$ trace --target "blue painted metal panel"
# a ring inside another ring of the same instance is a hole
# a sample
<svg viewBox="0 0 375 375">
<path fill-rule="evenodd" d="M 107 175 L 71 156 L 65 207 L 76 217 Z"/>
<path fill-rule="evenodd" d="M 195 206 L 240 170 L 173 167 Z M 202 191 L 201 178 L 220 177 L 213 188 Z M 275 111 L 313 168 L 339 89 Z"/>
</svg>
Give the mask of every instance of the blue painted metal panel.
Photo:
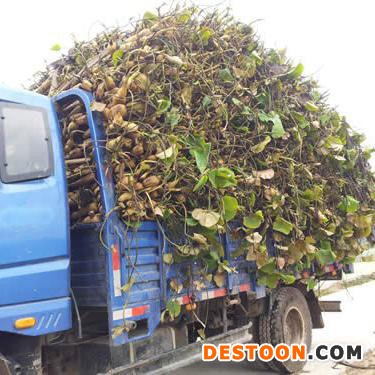
<svg viewBox="0 0 375 375">
<path fill-rule="evenodd" d="M 0 269 L 0 306 L 50 299 L 61 297 L 69 296 L 69 283 L 66 276 L 69 272 L 69 259 L 64 258 L 30 264 L 26 264 L 9 268 Z M 37 286 L 31 289 L 30 286 Z"/>
<path fill-rule="evenodd" d="M 0 86 L 0 101 L 17 103 L 41 108 L 47 113 L 53 150 L 53 161 L 54 171 L 52 175 L 44 179 L 6 184 L 0 181 L 0 314 L 2 318 L 0 322 L 0 331 L 11 330 L 11 315 L 7 312 L 14 311 L 14 306 L 30 306 L 29 301 L 55 299 L 59 297 L 67 297 L 62 309 L 67 309 L 64 313 L 64 329 L 68 328 L 70 320 L 69 288 L 70 280 L 69 257 L 69 226 L 67 192 L 64 161 L 60 130 L 55 110 L 52 102 L 49 98 L 35 93 L 19 90 L 12 90 Z M 43 312 L 48 313 L 48 300 L 38 305 L 38 309 L 47 309 Z M 40 334 L 57 331 L 52 326 L 50 332 L 48 328 L 40 330 Z M 15 303 L 23 305 L 6 306 Z M 54 308 L 52 300 L 50 308 Z M 22 309 L 17 312 L 22 314 Z"/>
<path fill-rule="evenodd" d="M 255 261 L 246 261 L 246 256 L 242 255 L 236 258 L 232 258 L 232 253 L 236 251 L 239 247 L 244 239 L 244 236 L 240 236 L 235 230 L 240 225 L 236 224 L 231 224 L 228 229 L 228 232 L 224 239 L 225 257 L 228 261 L 229 265 L 238 271 L 235 273 L 229 273 L 227 276 L 227 283 L 229 291 L 234 291 L 238 289 L 239 285 L 246 283 L 250 284 L 252 290 L 254 291 L 256 287 L 255 272 L 257 267 Z M 236 236 L 232 235 L 231 232 L 236 233 Z"/>
<path fill-rule="evenodd" d="M 11 90 L 0 87 L 0 100 L 23 104 L 42 108 L 47 111 L 50 127 L 54 156 L 54 174 L 47 178 L 38 180 L 6 184 L 0 182 L 0 230 L 1 246 L 0 267 L 13 266 L 18 263 L 32 262 L 55 257 L 69 257 L 69 236 L 67 190 L 63 152 L 59 127 L 53 105 L 49 98 L 33 93 Z"/>
<path fill-rule="evenodd" d="M 161 233 L 157 223 L 152 221 L 147 221 L 142 223 L 140 227 L 133 230 L 122 225 L 121 254 L 121 269 L 122 285 L 127 284 L 131 277 L 135 277 L 135 281 L 129 292 L 122 292 L 120 297 L 115 297 L 117 302 L 113 310 L 115 311 L 124 310 L 130 310 L 139 306 L 149 306 L 146 314 L 142 314 L 134 316 L 128 318 L 129 321 L 147 320 L 147 330 L 138 335 L 131 335 L 125 333 L 113 339 L 113 343 L 117 345 L 142 339 L 142 338 L 149 337 L 160 322 L 161 302 L 163 299 L 163 281 L 162 258 L 161 254 L 162 250 L 162 242 Z M 112 326 L 114 327 L 122 324 L 121 319 L 117 319 L 112 310 Z"/>
<path fill-rule="evenodd" d="M 0 308 L 0 326 L 2 331 L 12 332 L 24 335 L 35 336 L 43 335 L 56 332 L 59 332 L 70 329 L 72 324 L 71 319 L 71 299 L 66 297 L 64 298 L 21 304 L 7 306 Z M 31 328 L 20 330 L 15 329 L 14 324 L 15 320 L 28 317 L 35 317 L 36 321 L 36 325 Z"/>
<path fill-rule="evenodd" d="M 256 286 L 255 273 L 253 272 L 256 268 L 255 262 L 247 262 L 244 255 L 237 258 L 232 258 L 232 254 L 238 247 L 243 239 L 231 235 L 232 230 L 236 228 L 236 225 L 232 225 L 232 227 L 228 228 L 228 233 L 224 235 L 220 235 L 217 239 L 223 246 L 224 250 L 224 257 L 228 262 L 228 266 L 234 268 L 236 272 L 226 273 L 224 285 L 219 289 L 213 282 L 208 282 L 200 273 L 201 266 L 196 262 L 187 261 L 182 263 L 169 265 L 164 264 L 164 271 L 165 279 L 164 286 L 167 296 L 166 300 L 175 299 L 186 304 L 186 298 L 191 300 L 198 301 L 214 298 L 216 293 L 220 296 L 239 293 L 241 291 L 256 291 Z M 194 283 L 189 283 L 192 287 L 182 289 L 178 294 L 170 288 L 170 280 L 175 279 L 181 283 L 185 278 L 188 269 Z M 167 245 L 166 252 L 172 251 Z M 199 288 L 193 286 L 195 281 Z M 183 238 L 180 242 L 183 243 Z"/>
</svg>

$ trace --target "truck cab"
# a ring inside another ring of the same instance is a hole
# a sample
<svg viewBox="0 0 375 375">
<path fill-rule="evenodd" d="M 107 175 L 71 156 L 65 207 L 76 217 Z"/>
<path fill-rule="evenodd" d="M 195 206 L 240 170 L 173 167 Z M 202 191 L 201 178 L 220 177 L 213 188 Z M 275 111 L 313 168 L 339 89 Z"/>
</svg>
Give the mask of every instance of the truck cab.
<svg viewBox="0 0 375 375">
<path fill-rule="evenodd" d="M 70 272 L 69 252 L 70 235 L 64 160 L 58 119 L 51 99 L 34 93 L 8 89 L 0 86 L 0 239 L 0 331 L 8 333 L 10 338 L 13 334 L 39 337 L 48 333 L 64 331 L 71 327 Z"/>
</svg>

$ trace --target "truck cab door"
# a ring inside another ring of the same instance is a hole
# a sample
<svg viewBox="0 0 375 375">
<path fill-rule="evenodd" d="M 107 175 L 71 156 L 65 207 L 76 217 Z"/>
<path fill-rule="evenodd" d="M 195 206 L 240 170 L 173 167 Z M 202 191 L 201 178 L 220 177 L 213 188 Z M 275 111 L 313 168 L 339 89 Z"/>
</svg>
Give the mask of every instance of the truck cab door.
<svg viewBox="0 0 375 375">
<path fill-rule="evenodd" d="M 12 321 L 19 315 L 35 316 L 38 322 L 35 326 L 17 333 L 38 335 L 70 328 L 71 322 L 70 302 L 69 235 L 69 225 L 67 195 L 64 161 L 59 126 L 52 101 L 48 98 L 34 93 L 9 90 L 0 87 L 0 331 L 17 332 Z"/>
</svg>

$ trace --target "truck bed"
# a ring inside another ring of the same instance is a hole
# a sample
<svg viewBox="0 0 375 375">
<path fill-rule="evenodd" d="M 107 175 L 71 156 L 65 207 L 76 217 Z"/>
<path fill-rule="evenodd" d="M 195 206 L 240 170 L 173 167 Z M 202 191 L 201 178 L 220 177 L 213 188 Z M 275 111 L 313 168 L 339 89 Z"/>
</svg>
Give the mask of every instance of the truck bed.
<svg viewBox="0 0 375 375">
<path fill-rule="evenodd" d="M 260 297 L 264 296 L 265 291 L 264 287 L 256 285 L 254 262 L 248 262 L 242 257 L 234 259 L 230 255 L 238 246 L 238 240 L 231 239 L 229 235 L 224 235 L 219 239 L 223 246 L 225 257 L 230 267 L 234 267 L 236 271 L 232 273 L 226 273 L 224 284 L 219 288 L 212 282 L 204 281 L 199 275 L 193 273 L 198 266 L 188 261 L 169 265 L 163 262 L 163 254 L 170 252 L 171 248 L 164 239 L 163 232 L 157 222 L 150 221 L 142 223 L 138 229 L 130 229 L 119 223 L 115 228 L 115 232 L 120 240 L 110 245 L 106 242 L 100 242 L 102 223 L 94 224 L 81 224 L 71 231 L 72 250 L 71 254 L 72 288 L 81 313 L 88 310 L 106 311 L 108 315 L 109 327 L 112 328 L 136 321 L 139 332 L 130 332 L 113 339 L 115 345 L 136 340 L 150 336 L 160 321 L 160 315 L 169 299 L 177 300 L 182 306 L 192 302 L 218 298 L 230 294 L 254 291 Z M 177 294 L 170 286 L 170 281 L 174 279 L 180 280 L 181 275 L 185 274 L 188 267 L 192 273 L 195 281 L 199 281 L 199 287 L 194 290 L 183 289 Z M 121 287 L 129 283 L 133 278 L 134 282 L 128 291 L 122 291 Z"/>
</svg>

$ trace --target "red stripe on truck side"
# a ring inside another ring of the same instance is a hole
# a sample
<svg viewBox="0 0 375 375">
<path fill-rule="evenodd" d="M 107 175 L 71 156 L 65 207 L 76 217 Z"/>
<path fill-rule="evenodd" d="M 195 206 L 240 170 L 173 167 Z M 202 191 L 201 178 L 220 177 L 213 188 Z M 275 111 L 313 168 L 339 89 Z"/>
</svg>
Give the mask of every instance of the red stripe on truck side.
<svg viewBox="0 0 375 375">
<path fill-rule="evenodd" d="M 113 270 L 120 270 L 120 256 L 119 254 L 118 245 L 116 244 L 112 246 L 112 264 Z"/>
<path fill-rule="evenodd" d="M 226 295 L 227 293 L 227 289 L 225 288 L 222 288 L 214 290 L 214 298 L 222 297 Z"/>
<path fill-rule="evenodd" d="M 144 305 L 146 306 L 140 306 L 133 308 L 132 309 L 132 314 L 133 318 L 135 316 L 139 316 L 144 314 L 148 311 L 149 305 Z"/>
<path fill-rule="evenodd" d="M 226 288 L 216 288 L 218 289 L 202 291 L 200 295 L 200 298 L 197 298 L 197 301 L 201 301 L 211 299 L 222 297 L 226 296 L 228 292 Z M 177 298 L 177 300 L 180 304 L 184 305 L 188 304 L 192 302 L 191 297 L 187 295 L 185 295 Z M 241 284 L 237 286 L 236 287 L 236 293 L 241 292 L 250 291 L 251 289 L 250 285 L 246 283 L 245 284 Z"/>
<path fill-rule="evenodd" d="M 240 287 L 240 292 L 250 291 L 250 285 L 248 284 L 241 284 Z"/>
</svg>

